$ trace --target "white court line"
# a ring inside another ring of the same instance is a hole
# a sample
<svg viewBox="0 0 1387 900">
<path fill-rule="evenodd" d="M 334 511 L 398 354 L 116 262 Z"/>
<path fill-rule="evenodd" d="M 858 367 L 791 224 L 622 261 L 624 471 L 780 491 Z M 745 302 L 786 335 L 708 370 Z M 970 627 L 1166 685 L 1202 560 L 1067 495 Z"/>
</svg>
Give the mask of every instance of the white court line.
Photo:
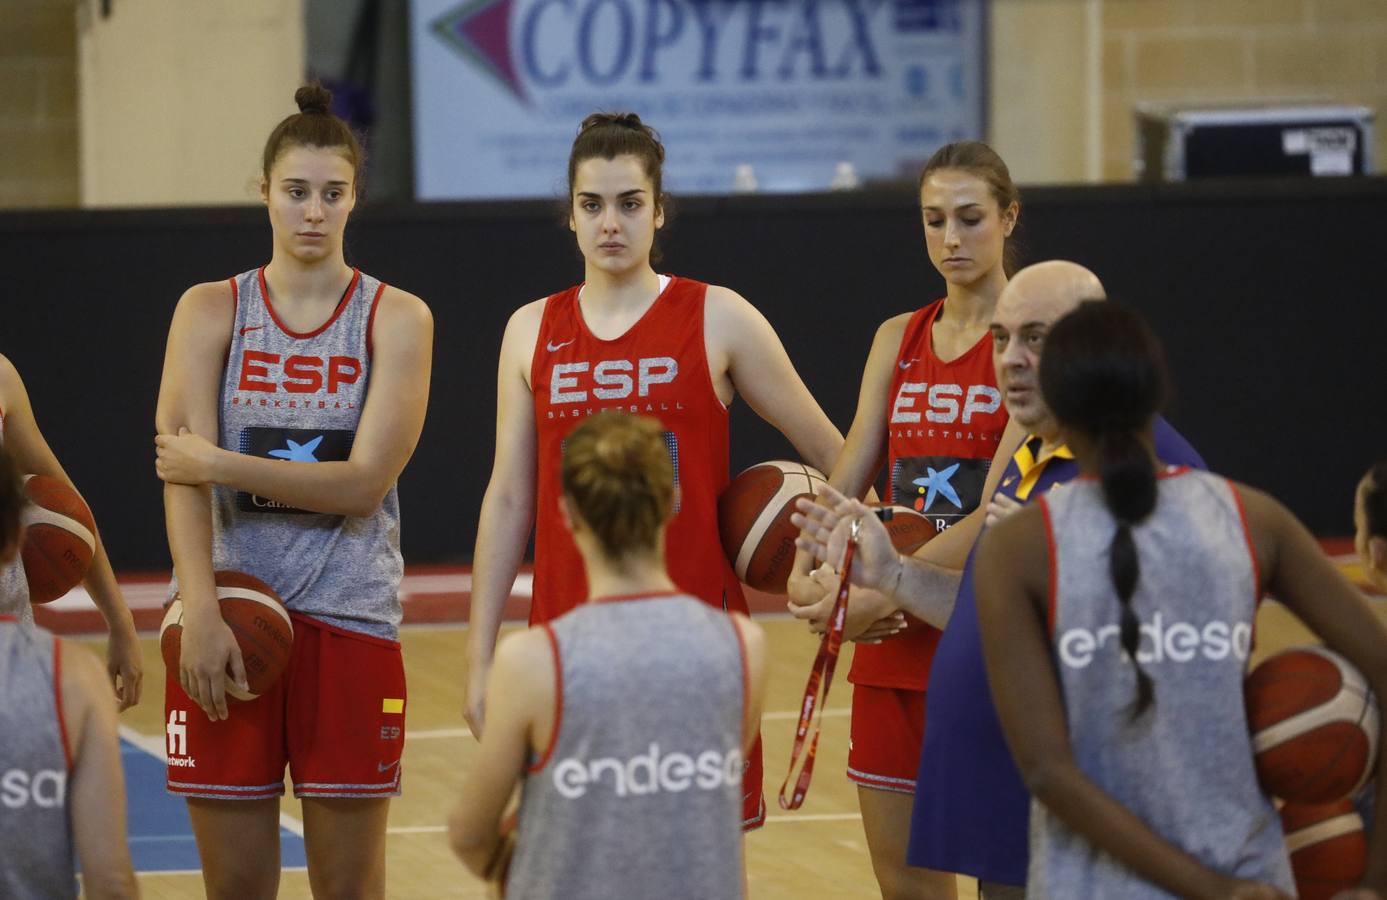
<svg viewBox="0 0 1387 900">
<path fill-rule="evenodd" d="M 456 728 L 422 730 L 406 732 L 406 741 L 417 740 L 446 739 L 470 737 L 473 733 L 468 727 Z M 778 721 L 785 720 L 798 721 L 799 711 L 774 711 L 763 713 L 762 720 Z M 823 712 L 824 717 L 848 717 L 851 712 L 849 708 L 835 708 Z"/>
<path fill-rule="evenodd" d="M 162 762 L 167 763 L 164 739 L 159 736 L 143 734 L 125 725 L 119 725 L 119 735 L 132 745 L 154 757 Z M 303 824 L 300 820 L 281 811 L 279 817 L 279 826 L 301 838 L 304 836 Z M 159 874 L 180 874 L 176 873 L 157 873 Z"/>
</svg>

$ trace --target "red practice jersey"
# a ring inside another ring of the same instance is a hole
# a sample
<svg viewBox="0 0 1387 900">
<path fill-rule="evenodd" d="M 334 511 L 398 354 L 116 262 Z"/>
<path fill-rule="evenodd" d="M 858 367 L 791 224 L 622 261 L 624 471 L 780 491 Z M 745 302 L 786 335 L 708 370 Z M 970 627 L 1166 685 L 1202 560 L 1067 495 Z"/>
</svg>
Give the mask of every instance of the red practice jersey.
<svg viewBox="0 0 1387 900">
<path fill-rule="evenodd" d="M 918 510 L 931 518 L 940 531 L 956 523 L 980 505 L 987 472 L 1009 418 L 997 390 L 989 334 L 956 359 L 945 363 L 933 352 L 932 325 L 945 306 L 942 299 L 913 313 L 903 336 L 892 381 L 887 415 L 890 484 L 888 494 L 892 503 Z M 876 645 L 857 645 L 849 678 L 855 684 L 923 691 L 941 631 L 909 616 L 907 632 Z"/>
<path fill-rule="evenodd" d="M 578 286 L 547 298 L 531 370 L 538 448 L 535 568 L 530 624 L 545 623 L 582 604 L 589 597 L 582 559 L 560 517 L 557 500 L 561 495 L 560 467 L 566 436 L 584 418 L 605 410 L 619 410 L 652 417 L 661 423 L 674 466 L 677 510 L 665 533 L 668 572 L 680 589 L 715 607 L 746 613 L 746 602 L 737 579 L 721 548 L 716 500 L 729 481 L 729 416 L 715 391 L 707 361 L 704 334 L 704 306 L 707 284 L 673 276 L 651 307 L 626 333 L 610 341 L 593 336 L 581 316 Z"/>
</svg>

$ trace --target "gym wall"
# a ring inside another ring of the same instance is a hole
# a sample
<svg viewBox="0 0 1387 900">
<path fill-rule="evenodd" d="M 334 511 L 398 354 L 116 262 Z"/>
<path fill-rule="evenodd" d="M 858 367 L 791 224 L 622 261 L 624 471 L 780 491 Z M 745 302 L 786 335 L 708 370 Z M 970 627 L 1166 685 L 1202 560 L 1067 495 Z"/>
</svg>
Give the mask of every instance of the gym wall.
<svg viewBox="0 0 1387 900">
<path fill-rule="evenodd" d="M 1372 459 L 1387 453 L 1387 416 L 1380 396 L 1387 322 L 1378 262 L 1387 179 L 1023 189 L 1022 251 L 1030 261 L 1063 256 L 1090 265 L 1105 281 L 1111 295 L 1146 312 L 1166 343 L 1178 393 L 1170 417 L 1218 471 L 1272 491 L 1322 535 L 1349 534 L 1352 488 Z M 262 210 L 226 209 L 0 213 L 0 267 L 7 292 L 1 349 L 23 373 L 45 434 L 93 506 L 115 564 L 122 571 L 167 569 L 160 485 L 153 473 L 153 419 L 167 325 L 179 294 L 193 282 L 227 277 L 268 260 L 271 237 Z M 503 326 L 514 307 L 581 280 L 582 262 L 553 202 L 362 208 L 348 231 L 348 261 L 425 298 L 436 317 L 435 365 L 429 415 L 418 451 L 401 481 L 405 554 L 410 563 L 459 562 L 471 557 L 476 518 L 493 456 L 496 358 Z M 806 382 L 837 425 L 849 425 L 866 352 L 879 321 L 942 296 L 944 287 L 926 259 L 913 184 L 859 194 L 686 199 L 678 204 L 664 238 L 667 271 L 731 286 L 755 303 L 774 324 Z M 789 445 L 739 402 L 733 406 L 732 470 L 793 453 Z"/>
</svg>

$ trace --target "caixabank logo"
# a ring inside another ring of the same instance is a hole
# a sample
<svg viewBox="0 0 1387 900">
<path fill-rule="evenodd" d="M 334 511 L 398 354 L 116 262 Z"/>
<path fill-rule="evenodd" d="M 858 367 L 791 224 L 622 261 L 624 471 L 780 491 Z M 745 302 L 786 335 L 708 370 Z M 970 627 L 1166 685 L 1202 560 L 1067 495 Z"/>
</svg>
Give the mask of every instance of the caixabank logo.
<svg viewBox="0 0 1387 900">
<path fill-rule="evenodd" d="M 890 65 L 895 46 L 882 46 L 893 40 L 921 35 L 954 36 L 964 27 L 959 0 L 469 0 L 432 19 L 431 30 L 436 37 L 491 78 L 524 106 L 532 106 L 538 94 L 548 90 L 684 84 L 702 86 L 811 81 L 838 82 L 885 77 L 900 68 Z M 918 94 L 928 88 L 928 69 L 918 64 L 898 72 L 908 92 Z"/>
</svg>

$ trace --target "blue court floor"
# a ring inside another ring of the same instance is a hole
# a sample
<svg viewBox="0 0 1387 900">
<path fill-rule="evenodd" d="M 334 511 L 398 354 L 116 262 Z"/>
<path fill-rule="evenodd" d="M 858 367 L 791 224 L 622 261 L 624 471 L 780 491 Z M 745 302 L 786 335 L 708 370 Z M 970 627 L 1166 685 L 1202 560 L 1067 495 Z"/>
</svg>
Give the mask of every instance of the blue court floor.
<svg viewBox="0 0 1387 900">
<path fill-rule="evenodd" d="M 159 740 L 134 735 L 123 730 L 121 748 L 127 791 L 129 840 L 134 869 L 140 872 L 200 871 L 200 864 L 185 801 L 165 792 L 165 765 Z M 302 836 L 281 826 L 281 865 L 287 869 L 304 868 L 307 864 Z"/>
</svg>

